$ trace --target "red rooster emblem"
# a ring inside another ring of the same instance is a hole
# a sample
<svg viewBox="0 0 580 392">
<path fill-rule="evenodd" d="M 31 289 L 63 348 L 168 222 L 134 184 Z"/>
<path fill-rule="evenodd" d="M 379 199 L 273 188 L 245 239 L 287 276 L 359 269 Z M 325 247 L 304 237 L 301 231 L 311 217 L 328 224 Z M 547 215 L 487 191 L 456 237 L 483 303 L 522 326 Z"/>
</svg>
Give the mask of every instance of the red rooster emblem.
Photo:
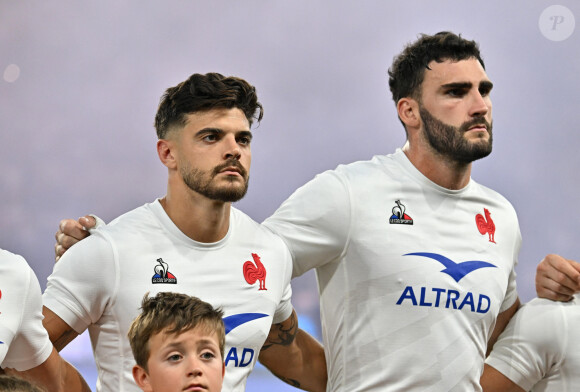
<svg viewBox="0 0 580 392">
<path fill-rule="evenodd" d="M 491 217 L 491 215 L 488 209 L 484 208 L 485 217 L 478 213 L 475 217 L 476 224 L 479 231 L 482 235 L 487 233 L 489 237 L 489 242 L 496 243 L 494 239 L 495 225 Z"/>
<path fill-rule="evenodd" d="M 253 253 L 252 254 L 253 259 L 256 264 L 255 265 L 250 261 L 246 261 L 243 265 L 243 274 L 246 281 L 252 286 L 258 279 L 260 284 L 259 290 L 268 290 L 265 286 L 266 271 L 265 266 L 261 263 L 260 258 L 257 254 Z"/>
</svg>

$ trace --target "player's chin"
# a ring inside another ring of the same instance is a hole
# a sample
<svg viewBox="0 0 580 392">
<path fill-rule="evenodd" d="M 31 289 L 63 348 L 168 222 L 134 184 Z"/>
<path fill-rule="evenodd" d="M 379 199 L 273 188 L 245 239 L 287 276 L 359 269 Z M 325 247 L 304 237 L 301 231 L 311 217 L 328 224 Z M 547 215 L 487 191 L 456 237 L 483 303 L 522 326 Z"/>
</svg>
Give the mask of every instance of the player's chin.
<svg viewBox="0 0 580 392">
<path fill-rule="evenodd" d="M 218 182 L 217 186 L 222 190 L 226 192 L 237 192 L 237 190 L 243 190 L 248 188 L 248 182 L 242 177 L 227 177 Z"/>
<path fill-rule="evenodd" d="M 490 133 L 486 130 L 468 130 L 470 131 L 466 131 L 463 135 L 466 140 L 472 142 L 490 141 L 491 137 Z"/>
<path fill-rule="evenodd" d="M 484 158 L 490 155 L 492 151 L 492 145 L 489 143 L 484 143 L 486 144 L 481 144 L 477 146 L 474 146 L 469 153 L 469 157 L 465 160 L 471 162 Z"/>
<path fill-rule="evenodd" d="M 220 187 L 218 192 L 218 199 L 225 202 L 235 202 L 240 200 L 244 197 L 247 192 L 248 186 L 247 188 L 247 183 L 244 182 L 243 184 L 229 184 L 226 186 Z"/>
<path fill-rule="evenodd" d="M 469 146 L 468 148 L 475 151 L 487 151 L 491 152 L 492 146 L 492 139 L 491 135 L 486 132 L 481 132 L 479 133 L 470 135 L 466 135 L 465 138 Z"/>
</svg>

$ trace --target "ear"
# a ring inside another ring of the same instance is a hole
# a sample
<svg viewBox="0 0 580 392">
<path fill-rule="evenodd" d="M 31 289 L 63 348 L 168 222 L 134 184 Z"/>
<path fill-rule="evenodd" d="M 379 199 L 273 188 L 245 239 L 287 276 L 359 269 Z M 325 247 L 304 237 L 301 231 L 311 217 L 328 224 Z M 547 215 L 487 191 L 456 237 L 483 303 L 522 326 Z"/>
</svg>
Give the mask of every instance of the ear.
<svg viewBox="0 0 580 392">
<path fill-rule="evenodd" d="M 225 375 L 225 362 L 222 362 L 222 381 Z"/>
<path fill-rule="evenodd" d="M 150 383 L 149 376 L 145 370 L 146 369 L 144 369 L 138 365 L 134 365 L 133 369 L 132 370 L 133 377 L 136 383 L 139 387 L 141 389 L 145 392 L 152 392 L 152 388 Z"/>
<path fill-rule="evenodd" d="M 157 143 L 157 149 L 158 155 L 161 161 L 164 165 L 170 169 L 176 168 L 177 164 L 176 148 L 176 144 L 174 141 L 167 139 L 159 139 Z"/>
<path fill-rule="evenodd" d="M 405 97 L 400 99 L 397 104 L 397 110 L 400 120 L 405 124 L 407 129 L 412 128 L 417 128 L 420 126 L 421 120 L 420 122 L 419 106 L 418 102 L 414 99 L 409 97 Z"/>
</svg>

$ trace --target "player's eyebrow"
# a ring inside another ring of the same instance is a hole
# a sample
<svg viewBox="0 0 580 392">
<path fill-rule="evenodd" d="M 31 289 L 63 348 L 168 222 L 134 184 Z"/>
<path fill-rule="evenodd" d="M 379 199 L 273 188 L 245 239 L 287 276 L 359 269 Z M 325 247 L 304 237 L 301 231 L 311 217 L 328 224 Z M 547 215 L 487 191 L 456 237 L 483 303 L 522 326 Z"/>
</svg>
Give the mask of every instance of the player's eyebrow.
<svg viewBox="0 0 580 392">
<path fill-rule="evenodd" d="M 468 89 L 472 88 L 473 84 L 470 82 L 454 82 L 450 83 L 444 84 L 440 86 L 442 89 Z"/>
<path fill-rule="evenodd" d="M 491 91 L 493 87 L 494 86 L 492 82 L 488 80 L 483 80 L 485 81 L 480 82 L 479 87 L 480 89 L 483 88 L 487 90 L 487 91 Z"/>
<path fill-rule="evenodd" d="M 200 129 L 196 134 L 196 136 L 199 136 L 203 134 L 210 133 L 221 134 L 225 132 L 221 129 L 217 128 L 208 127 L 206 128 Z"/>
<path fill-rule="evenodd" d="M 469 89 L 473 87 L 473 83 L 469 82 L 451 82 L 453 83 L 449 83 L 441 85 L 442 90 L 443 89 L 454 89 L 452 88 L 461 89 Z M 490 81 L 486 80 L 479 82 L 479 88 L 484 88 L 490 90 L 493 88 L 493 83 Z"/>
<path fill-rule="evenodd" d="M 211 133 L 220 135 L 224 133 L 225 133 L 222 129 L 218 128 L 207 127 L 200 130 L 196 133 L 196 137 L 204 134 Z M 236 132 L 238 136 L 248 137 L 248 138 L 252 139 L 253 135 L 251 131 L 247 130 L 241 130 Z"/>
</svg>

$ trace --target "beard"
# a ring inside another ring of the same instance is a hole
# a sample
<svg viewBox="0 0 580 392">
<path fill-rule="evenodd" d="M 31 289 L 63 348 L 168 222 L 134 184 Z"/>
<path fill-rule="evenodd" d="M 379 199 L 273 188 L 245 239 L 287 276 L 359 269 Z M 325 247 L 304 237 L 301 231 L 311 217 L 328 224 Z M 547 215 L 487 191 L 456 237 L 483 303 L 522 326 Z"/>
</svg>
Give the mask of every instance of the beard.
<svg viewBox="0 0 580 392">
<path fill-rule="evenodd" d="M 493 140 L 492 127 L 493 124 L 489 122 L 483 117 L 476 117 L 458 127 L 446 124 L 432 116 L 429 111 L 420 104 L 419 111 L 424 124 L 424 133 L 431 147 L 437 152 L 453 161 L 461 163 L 469 163 L 487 156 L 491 153 Z M 487 128 L 489 135 L 489 141 L 483 138 L 473 141 L 466 139 L 464 135 L 469 128 L 478 124 L 484 124 Z"/>
<path fill-rule="evenodd" d="M 186 185 L 192 190 L 212 200 L 224 202 L 234 202 L 238 201 L 244 197 L 248 189 L 249 181 L 249 176 L 246 169 L 236 160 L 230 160 L 221 165 L 216 167 L 210 172 L 203 171 L 199 169 L 192 169 L 188 163 L 183 164 L 180 169 L 180 173 Z M 244 184 L 240 184 L 240 179 L 238 176 L 224 179 L 227 184 L 221 186 L 214 184 L 214 179 L 221 171 L 228 167 L 235 167 L 239 169 Z"/>
</svg>

